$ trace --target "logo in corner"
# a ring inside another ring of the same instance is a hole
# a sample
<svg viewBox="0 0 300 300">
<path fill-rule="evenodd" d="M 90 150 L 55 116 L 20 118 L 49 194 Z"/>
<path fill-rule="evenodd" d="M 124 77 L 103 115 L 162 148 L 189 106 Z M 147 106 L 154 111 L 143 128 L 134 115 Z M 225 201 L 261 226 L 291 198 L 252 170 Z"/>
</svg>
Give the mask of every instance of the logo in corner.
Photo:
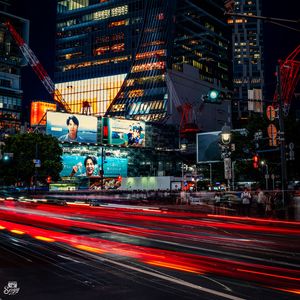
<svg viewBox="0 0 300 300">
<path fill-rule="evenodd" d="M 15 295 L 19 292 L 20 288 L 18 288 L 18 285 L 16 281 L 9 281 L 5 287 L 4 285 L 4 289 L 3 293 L 6 295 Z"/>
</svg>

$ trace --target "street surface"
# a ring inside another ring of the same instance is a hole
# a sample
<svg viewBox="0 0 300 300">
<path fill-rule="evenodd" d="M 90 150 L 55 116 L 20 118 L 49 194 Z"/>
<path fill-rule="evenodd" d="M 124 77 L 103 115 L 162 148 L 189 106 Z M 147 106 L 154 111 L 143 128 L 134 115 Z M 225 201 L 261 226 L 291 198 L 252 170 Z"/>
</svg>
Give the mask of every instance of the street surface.
<svg viewBox="0 0 300 300">
<path fill-rule="evenodd" d="M 71 203 L 61 206 L 29 201 L 2 200 L 0 204 L 0 299 L 96 299 L 236 299 L 299 299 L 300 289 L 300 223 L 298 222 L 185 212 L 161 210 L 153 207 L 107 205 L 92 207 L 82 203 Z M 7 293 L 15 291 L 13 296 Z"/>
</svg>

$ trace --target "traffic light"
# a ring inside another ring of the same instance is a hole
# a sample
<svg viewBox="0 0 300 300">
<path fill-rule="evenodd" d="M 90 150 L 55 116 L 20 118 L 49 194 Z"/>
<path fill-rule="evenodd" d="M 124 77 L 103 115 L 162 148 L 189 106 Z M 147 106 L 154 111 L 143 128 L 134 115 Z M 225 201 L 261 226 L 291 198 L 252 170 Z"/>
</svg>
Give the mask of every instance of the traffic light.
<svg viewBox="0 0 300 300">
<path fill-rule="evenodd" d="M 259 168 L 259 156 L 258 155 L 254 155 L 252 161 L 253 159 L 253 166 L 255 169 Z"/>
<path fill-rule="evenodd" d="M 221 104 L 223 99 L 225 98 L 225 93 L 212 88 L 211 88 L 207 94 L 202 96 L 202 100 L 207 103 L 217 104 Z"/>
<path fill-rule="evenodd" d="M 7 163 L 8 162 L 13 158 L 14 154 L 12 153 L 4 153 L 2 159 L 3 157 L 3 161 Z"/>
</svg>

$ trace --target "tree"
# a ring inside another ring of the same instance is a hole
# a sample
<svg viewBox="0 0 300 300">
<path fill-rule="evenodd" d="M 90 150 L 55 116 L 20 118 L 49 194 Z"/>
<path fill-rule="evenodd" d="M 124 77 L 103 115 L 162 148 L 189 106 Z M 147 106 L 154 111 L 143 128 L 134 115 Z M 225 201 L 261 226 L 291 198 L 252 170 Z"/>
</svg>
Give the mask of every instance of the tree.
<svg viewBox="0 0 300 300">
<path fill-rule="evenodd" d="M 59 174 L 63 167 L 61 158 L 62 150 L 56 138 L 43 134 L 27 133 L 25 134 L 17 134 L 9 137 L 5 140 L 5 144 L 2 149 L 2 153 L 11 153 L 10 159 L 0 161 L 0 177 L 3 181 L 2 184 L 14 184 L 20 182 L 28 186 L 32 181 L 34 179 L 40 182 L 45 183 L 49 175 L 54 180 L 59 180 Z M 40 161 L 40 163 L 34 163 L 34 160 Z"/>
</svg>

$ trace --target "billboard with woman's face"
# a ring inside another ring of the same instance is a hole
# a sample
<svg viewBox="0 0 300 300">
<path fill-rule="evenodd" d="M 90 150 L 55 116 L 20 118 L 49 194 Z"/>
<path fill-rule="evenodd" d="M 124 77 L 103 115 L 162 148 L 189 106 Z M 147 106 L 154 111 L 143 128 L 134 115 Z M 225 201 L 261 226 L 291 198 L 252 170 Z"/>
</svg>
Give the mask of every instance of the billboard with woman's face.
<svg viewBox="0 0 300 300">
<path fill-rule="evenodd" d="M 93 143 L 97 143 L 97 117 L 84 115 L 55 112 L 47 111 L 47 118 L 46 133 L 55 137 L 61 142 L 72 142 Z"/>
</svg>

